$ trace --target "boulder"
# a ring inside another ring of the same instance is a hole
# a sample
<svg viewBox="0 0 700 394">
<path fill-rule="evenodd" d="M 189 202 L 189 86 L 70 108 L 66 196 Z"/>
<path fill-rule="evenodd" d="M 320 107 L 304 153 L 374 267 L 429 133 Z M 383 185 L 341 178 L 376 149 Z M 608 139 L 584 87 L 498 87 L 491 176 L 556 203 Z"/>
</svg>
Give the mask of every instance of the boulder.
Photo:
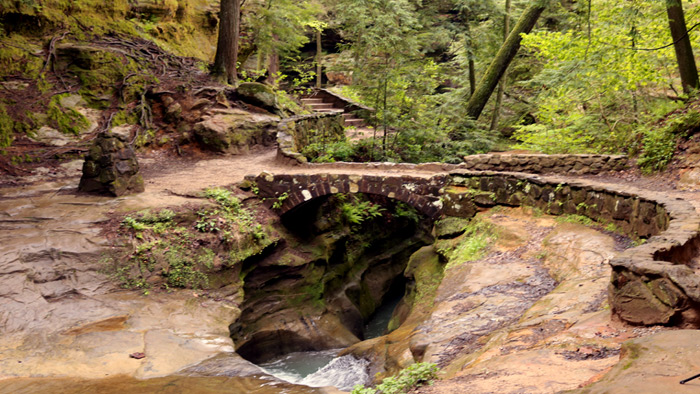
<svg viewBox="0 0 700 394">
<path fill-rule="evenodd" d="M 178 0 L 130 0 L 130 12 L 133 14 L 138 14 L 144 19 L 152 19 L 154 18 L 166 20 L 171 19 L 175 16 L 178 9 Z"/>
<path fill-rule="evenodd" d="M 236 91 L 239 97 L 244 101 L 265 109 L 273 113 L 280 113 L 281 108 L 278 102 L 277 95 L 271 86 L 255 82 L 245 82 L 238 86 Z"/>
<path fill-rule="evenodd" d="M 249 113 L 238 109 L 234 109 L 219 112 L 205 118 L 194 126 L 194 131 L 197 141 L 205 148 L 212 151 L 222 153 L 239 153 L 246 150 L 251 145 L 269 145 L 273 143 L 276 135 L 275 131 L 279 118 L 275 116 Z"/>
</svg>

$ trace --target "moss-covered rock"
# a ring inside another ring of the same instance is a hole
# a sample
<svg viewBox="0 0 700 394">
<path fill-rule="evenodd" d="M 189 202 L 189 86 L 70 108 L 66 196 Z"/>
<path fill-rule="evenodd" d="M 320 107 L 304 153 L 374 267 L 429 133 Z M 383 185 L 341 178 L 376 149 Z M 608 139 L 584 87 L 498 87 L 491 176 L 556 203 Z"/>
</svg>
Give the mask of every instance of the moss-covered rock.
<svg viewBox="0 0 700 394">
<path fill-rule="evenodd" d="M 254 114 L 239 110 L 232 110 L 207 117 L 194 126 L 195 137 L 202 146 L 212 151 L 222 153 L 239 153 L 254 145 L 268 145 L 273 143 L 274 139 L 276 126 L 279 118 L 273 116 L 258 114 Z"/>
<path fill-rule="evenodd" d="M 467 225 L 469 224 L 470 220 L 465 218 L 457 217 L 445 217 L 445 218 L 435 223 L 435 234 L 437 238 L 441 239 L 445 239 L 454 238 L 464 233 Z"/>
<path fill-rule="evenodd" d="M 277 95 L 272 87 L 263 83 L 251 82 L 244 82 L 239 85 L 236 90 L 237 95 L 244 101 L 263 108 L 273 113 L 279 113 L 281 109 L 278 100 Z"/>
</svg>

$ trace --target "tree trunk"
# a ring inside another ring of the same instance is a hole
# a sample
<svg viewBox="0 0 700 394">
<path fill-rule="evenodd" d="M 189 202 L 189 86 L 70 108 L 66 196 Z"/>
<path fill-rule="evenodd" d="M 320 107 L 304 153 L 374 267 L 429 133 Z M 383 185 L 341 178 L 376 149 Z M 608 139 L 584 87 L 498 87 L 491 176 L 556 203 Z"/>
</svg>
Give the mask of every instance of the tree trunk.
<svg viewBox="0 0 700 394">
<path fill-rule="evenodd" d="M 490 128 L 490 130 L 495 130 L 497 127 L 500 114 L 502 100 L 505 89 L 505 86 L 507 81 L 508 69 L 506 68 L 502 77 L 501 77 L 497 93 L 496 100 L 492 117 Z M 510 18 L 511 0 L 506 0 L 505 6 L 504 27 L 504 43 L 508 36 L 510 29 Z"/>
<path fill-rule="evenodd" d="M 322 83 L 322 66 L 321 62 L 322 58 L 322 42 L 321 44 L 322 34 L 320 28 L 316 30 L 316 87 L 321 89 Z"/>
<path fill-rule="evenodd" d="M 221 0 L 219 16 L 220 20 L 216 54 L 212 71 L 212 75 L 229 83 L 235 83 L 237 79 L 237 68 L 240 20 L 240 0 Z"/>
<path fill-rule="evenodd" d="M 470 89 L 470 97 L 474 94 L 476 86 L 476 76 L 475 71 L 474 52 L 473 39 L 471 35 L 470 27 L 469 22 L 469 16 L 467 10 L 464 13 L 464 18 L 466 34 L 467 35 L 465 43 L 468 57 L 468 66 Z"/>
<path fill-rule="evenodd" d="M 273 49 L 269 56 L 268 73 L 268 83 L 272 85 L 276 85 L 279 75 L 280 67 L 280 60 L 277 51 Z"/>
<path fill-rule="evenodd" d="M 668 16 L 670 29 L 675 51 L 683 89 L 684 93 L 689 93 L 690 91 L 699 87 L 698 73 L 685 21 L 681 0 L 666 0 L 667 14 Z"/>
<path fill-rule="evenodd" d="M 487 102 L 500 80 L 508 66 L 519 50 L 521 41 L 521 34 L 527 34 L 533 29 L 539 17 L 546 7 L 550 0 L 535 0 L 524 12 L 491 63 L 489 67 L 477 86 L 475 92 L 468 101 L 466 109 L 467 115 L 474 119 L 478 119 Z"/>
</svg>

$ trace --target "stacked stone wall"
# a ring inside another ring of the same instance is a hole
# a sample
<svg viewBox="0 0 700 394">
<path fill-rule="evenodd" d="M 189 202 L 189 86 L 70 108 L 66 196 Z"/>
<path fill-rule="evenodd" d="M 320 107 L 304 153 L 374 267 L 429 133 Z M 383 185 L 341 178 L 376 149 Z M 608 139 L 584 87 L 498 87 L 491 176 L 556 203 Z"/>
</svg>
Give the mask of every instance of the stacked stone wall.
<svg viewBox="0 0 700 394">
<path fill-rule="evenodd" d="M 285 119 L 278 124 L 277 132 L 278 150 L 278 159 L 288 164 L 294 165 L 307 163 L 307 159 L 300 152 L 306 146 L 313 143 L 331 143 L 345 139 L 344 119 L 341 113 L 317 113 L 316 114 L 296 116 Z"/>
<path fill-rule="evenodd" d="M 496 171 L 523 172 L 537 174 L 568 174 L 572 175 L 593 174 L 609 171 L 618 171 L 624 169 L 628 163 L 627 157 L 623 155 L 595 155 L 573 154 L 482 154 L 466 156 L 463 163 L 458 166 L 464 169 L 482 171 Z"/>
<path fill-rule="evenodd" d="M 139 193 L 144 191 L 144 183 L 139 171 L 139 166 L 134 152 L 128 142 L 128 135 L 123 133 L 115 133 L 110 132 L 99 134 L 95 140 L 86 156 L 83 166 L 83 173 L 79 185 L 79 190 L 84 192 L 110 194 L 114 196 L 120 196 L 133 193 Z"/>
</svg>

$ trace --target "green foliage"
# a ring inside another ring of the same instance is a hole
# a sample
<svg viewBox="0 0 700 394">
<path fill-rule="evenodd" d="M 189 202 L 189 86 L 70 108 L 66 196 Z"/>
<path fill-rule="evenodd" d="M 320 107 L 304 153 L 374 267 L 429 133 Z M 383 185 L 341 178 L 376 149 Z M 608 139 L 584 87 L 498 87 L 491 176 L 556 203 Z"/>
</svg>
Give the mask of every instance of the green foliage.
<svg viewBox="0 0 700 394">
<path fill-rule="evenodd" d="M 557 216 L 556 221 L 560 223 L 570 223 L 579 224 L 587 226 L 592 226 L 595 222 L 587 216 L 570 214 L 568 215 L 563 215 Z"/>
<path fill-rule="evenodd" d="M 357 385 L 352 389 L 352 394 L 405 394 L 418 387 L 425 385 L 431 384 L 433 380 L 437 378 L 437 373 L 438 369 L 436 365 L 432 363 L 416 363 L 402 370 L 394 377 L 390 377 L 383 379 L 381 383 L 374 388 Z"/>
<path fill-rule="evenodd" d="M 450 240 L 445 242 L 446 246 L 440 248 L 439 252 L 448 257 L 448 263 L 447 268 L 449 268 L 466 262 L 478 260 L 484 256 L 489 247 L 498 236 L 498 232 L 493 225 L 478 218 L 473 218 L 464 228 L 464 233 L 458 238 L 456 243 Z"/>
<path fill-rule="evenodd" d="M 229 190 L 220 188 L 216 188 L 212 189 L 205 189 L 204 196 L 218 203 L 224 209 L 229 213 L 237 213 L 241 212 L 242 207 L 239 199 L 232 195 L 232 194 Z"/>
<path fill-rule="evenodd" d="M 450 98 L 443 94 L 436 94 L 438 86 L 444 81 L 446 69 L 422 53 L 423 47 L 430 42 L 428 34 L 422 24 L 421 15 L 412 2 L 405 0 L 379 0 L 365 3 L 348 0 L 338 2 L 339 15 L 344 34 L 350 43 L 335 66 L 346 73 L 352 72 L 353 85 L 342 92 L 377 110 L 375 124 L 382 140 L 373 141 L 356 147 L 354 158 L 364 160 L 400 160 L 412 162 L 431 161 L 461 161 L 460 155 L 471 153 L 490 146 L 479 146 L 465 141 L 460 145 L 447 143 L 447 136 L 461 131 L 465 125 L 464 116 L 457 109 L 464 105 L 449 107 L 445 105 Z M 463 97 L 453 98 L 455 102 L 463 101 Z M 474 130 L 469 124 L 465 129 Z"/>
<path fill-rule="evenodd" d="M 663 170 L 672 159 L 676 149 L 678 137 L 665 128 L 652 128 L 645 133 L 643 139 L 643 151 L 637 163 L 644 173 L 650 173 Z"/>
<path fill-rule="evenodd" d="M 393 210 L 394 215 L 400 218 L 405 218 L 414 223 L 419 223 L 421 218 L 416 210 L 416 209 L 405 203 L 398 201 Z"/>
<path fill-rule="evenodd" d="M 644 134 L 642 142 L 643 150 L 637 163 L 644 173 L 650 173 L 664 170 L 673 158 L 679 140 L 695 133 L 700 129 L 700 113 L 694 108 L 689 108 L 679 114 L 673 114 L 666 119 L 664 126 L 654 125 L 649 127 Z"/>
<path fill-rule="evenodd" d="M 312 143 L 304 147 L 301 153 L 312 161 L 315 162 L 325 162 L 348 161 L 352 161 L 353 155 L 355 152 L 352 144 L 348 141 L 339 141 L 326 144 L 318 142 Z"/>
<path fill-rule="evenodd" d="M 368 220 L 380 217 L 385 210 L 379 205 L 367 200 L 364 200 L 356 195 L 353 194 L 345 197 L 345 201 L 339 206 L 341 221 L 352 228 L 357 229 L 359 225 Z"/>
<path fill-rule="evenodd" d="M 11 117 L 7 113 L 4 105 L 0 104 L 0 148 L 5 148 L 10 146 L 13 140 L 14 126 L 15 123 Z"/>
<path fill-rule="evenodd" d="M 535 124 L 519 126 L 514 136 L 521 143 L 515 147 L 549 153 L 598 153 L 635 152 L 639 150 L 639 142 L 643 137 L 652 147 L 654 159 L 652 167 L 664 162 L 668 152 L 666 145 L 660 141 L 665 139 L 646 125 L 654 122 L 659 115 L 658 109 L 666 106 L 666 99 L 656 94 L 678 85 L 675 76 L 675 59 L 672 47 L 651 51 L 635 50 L 640 47 L 647 48 L 660 47 L 672 41 L 669 32 L 665 3 L 651 0 L 641 0 L 630 2 L 604 0 L 593 5 L 589 16 L 586 2 L 575 4 L 566 16 L 568 28 L 560 31 L 538 31 L 523 37 L 523 47 L 541 62 L 542 70 L 528 82 L 528 87 L 539 91 L 536 100 Z M 690 20 L 696 16 L 697 10 L 692 6 L 688 13 Z M 583 26 L 587 26 L 589 17 L 591 25 L 590 33 Z"/>
<path fill-rule="evenodd" d="M 244 28 L 243 32 L 248 39 L 248 44 L 257 48 L 260 53 L 267 54 L 277 53 L 283 58 L 293 56 L 303 44 L 309 41 L 305 31 L 310 23 L 314 22 L 319 11 L 317 3 L 309 1 L 279 0 L 274 2 L 253 2 L 243 7 Z"/>
<path fill-rule="evenodd" d="M 154 283 L 160 283 L 165 287 L 206 288 L 213 285 L 208 280 L 212 271 L 237 264 L 249 257 L 259 253 L 274 241 L 262 224 L 256 222 L 253 213 L 244 207 L 231 191 L 217 188 L 207 190 L 202 194 L 213 202 L 213 206 L 186 208 L 176 212 L 169 209 L 141 211 L 124 216 L 120 227 L 122 236 L 131 239 L 124 244 L 133 245 L 131 249 L 123 251 L 124 255 L 115 256 L 106 271 L 125 288 L 148 288 Z"/>
<path fill-rule="evenodd" d="M 165 256 L 168 266 L 163 272 L 169 286 L 177 287 L 198 288 L 206 288 L 208 285 L 208 278 L 204 273 L 197 269 L 195 261 L 188 257 L 189 253 L 185 252 L 182 246 L 174 245 L 165 252 Z"/>
<path fill-rule="evenodd" d="M 138 212 L 133 216 L 126 216 L 122 221 L 121 225 L 126 228 L 136 232 L 140 232 L 146 230 L 151 230 L 157 233 L 161 233 L 168 227 L 172 225 L 172 222 L 176 215 L 172 210 L 164 209 L 153 213 L 150 210 L 146 210 Z"/>
<path fill-rule="evenodd" d="M 285 201 L 289 198 L 289 194 L 286 192 L 284 192 L 276 198 L 276 199 L 272 205 L 272 208 L 275 209 L 280 209 Z"/>
</svg>

